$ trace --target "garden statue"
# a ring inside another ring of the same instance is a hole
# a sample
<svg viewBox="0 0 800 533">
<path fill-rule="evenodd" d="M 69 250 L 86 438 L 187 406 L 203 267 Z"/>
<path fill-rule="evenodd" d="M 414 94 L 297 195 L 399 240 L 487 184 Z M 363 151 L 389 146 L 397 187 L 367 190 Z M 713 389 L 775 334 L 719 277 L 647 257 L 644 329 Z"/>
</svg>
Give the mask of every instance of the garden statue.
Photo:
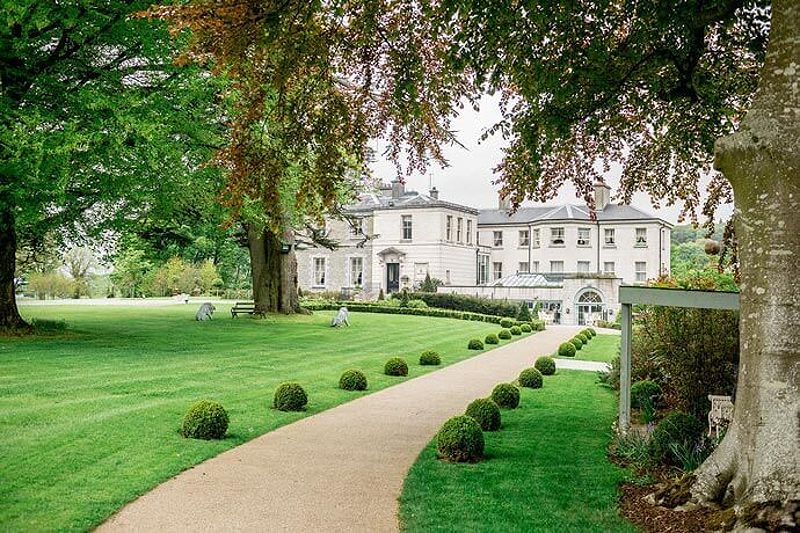
<svg viewBox="0 0 800 533">
<path fill-rule="evenodd" d="M 349 323 L 348 319 L 349 315 L 348 311 L 346 307 L 341 307 L 338 312 L 337 316 L 332 319 L 331 323 L 331 327 L 339 327 L 345 325 L 349 327 Z"/>
<path fill-rule="evenodd" d="M 199 321 L 211 320 L 212 316 L 216 309 L 214 305 L 209 302 L 206 302 L 201 305 L 196 314 L 196 320 Z"/>
</svg>

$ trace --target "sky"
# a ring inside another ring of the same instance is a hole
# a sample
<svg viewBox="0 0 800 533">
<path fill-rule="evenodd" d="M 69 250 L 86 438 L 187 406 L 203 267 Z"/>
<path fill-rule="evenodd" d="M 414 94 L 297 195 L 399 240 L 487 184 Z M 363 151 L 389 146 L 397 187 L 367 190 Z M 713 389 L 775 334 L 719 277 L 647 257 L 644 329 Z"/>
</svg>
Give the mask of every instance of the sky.
<svg viewBox="0 0 800 533">
<path fill-rule="evenodd" d="M 428 191 L 430 182 L 439 190 L 441 199 L 478 208 L 497 208 L 499 186 L 492 183 L 499 177 L 492 172 L 501 160 L 504 142 L 498 134 L 479 143 L 482 132 L 501 119 L 497 98 L 486 96 L 481 100 L 480 111 L 476 112 L 469 106 L 465 106 L 463 111 L 453 122 L 452 126 L 464 148 L 458 146 L 446 147 L 444 153 L 451 166 L 443 169 L 434 164 L 427 176 L 413 175 L 406 178 L 406 188 L 423 192 Z M 680 208 L 676 206 L 663 206 L 659 209 L 653 208 L 649 195 L 637 192 L 631 204 L 672 223 L 678 223 Z M 371 165 L 375 176 L 383 181 L 390 181 L 397 175 L 394 166 L 387 160 L 380 158 Z M 577 197 L 574 188 L 569 184 L 565 184 L 560 191 L 558 197 L 547 204 L 583 204 L 583 200 Z M 612 195 L 616 193 L 619 182 L 619 169 L 612 169 L 605 177 L 606 183 L 612 187 Z M 731 213 L 730 209 L 721 209 L 721 214 L 726 218 Z M 527 201 L 524 205 L 538 205 Z M 381 145 L 376 145 L 377 150 L 381 152 Z"/>
</svg>

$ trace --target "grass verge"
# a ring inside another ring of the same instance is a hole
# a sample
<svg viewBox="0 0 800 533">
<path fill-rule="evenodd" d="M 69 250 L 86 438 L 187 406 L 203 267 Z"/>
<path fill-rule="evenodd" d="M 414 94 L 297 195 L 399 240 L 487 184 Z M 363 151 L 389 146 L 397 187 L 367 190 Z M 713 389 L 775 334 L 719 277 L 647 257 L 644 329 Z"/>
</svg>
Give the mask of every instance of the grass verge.
<svg viewBox="0 0 800 533">
<path fill-rule="evenodd" d="M 598 334 L 589 341 L 582 349 L 577 351 L 574 359 L 591 361 L 606 362 L 611 362 L 613 358 L 618 355 L 621 337 L 617 335 Z M 574 358 L 564 358 L 568 360 Z"/>
</svg>

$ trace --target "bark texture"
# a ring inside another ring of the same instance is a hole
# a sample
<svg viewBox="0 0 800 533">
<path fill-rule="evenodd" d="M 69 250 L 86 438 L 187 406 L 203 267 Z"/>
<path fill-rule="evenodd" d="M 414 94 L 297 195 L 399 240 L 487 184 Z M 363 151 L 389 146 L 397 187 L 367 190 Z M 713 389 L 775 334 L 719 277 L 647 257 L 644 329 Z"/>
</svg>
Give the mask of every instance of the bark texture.
<svg viewBox="0 0 800 533">
<path fill-rule="evenodd" d="M 288 254 L 281 254 L 283 239 L 268 229 L 260 229 L 249 226 L 247 230 L 248 246 L 251 264 L 253 295 L 255 306 L 255 316 L 262 316 L 274 312 L 294 313 L 299 311 L 299 298 L 297 292 L 297 271 L 296 260 L 293 248 Z"/>
<path fill-rule="evenodd" d="M 717 165 L 732 184 L 735 195 L 735 220 L 741 266 L 741 356 L 734 419 L 724 441 L 696 472 L 697 480 L 691 492 L 697 501 L 727 500 L 738 505 L 777 501 L 800 500 L 800 344 L 797 340 L 797 328 L 800 323 L 800 280 L 797 273 L 800 260 L 800 3 L 796 0 L 773 1 L 772 23 L 768 53 L 754 103 L 738 132 L 717 142 Z"/>
<path fill-rule="evenodd" d="M 29 328 L 28 324 L 21 317 L 16 303 L 14 277 L 15 277 L 17 244 L 14 214 L 7 208 L 0 207 L 0 329 L 24 330 Z"/>
</svg>

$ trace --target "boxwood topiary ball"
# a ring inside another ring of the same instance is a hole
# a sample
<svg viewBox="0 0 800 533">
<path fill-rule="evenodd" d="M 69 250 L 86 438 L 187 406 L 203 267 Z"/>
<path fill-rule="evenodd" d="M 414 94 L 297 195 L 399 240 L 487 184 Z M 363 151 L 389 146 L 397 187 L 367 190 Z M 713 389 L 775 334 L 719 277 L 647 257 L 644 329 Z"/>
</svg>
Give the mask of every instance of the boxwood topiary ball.
<svg viewBox="0 0 800 533">
<path fill-rule="evenodd" d="M 441 358 L 439 354 L 435 351 L 431 350 L 426 350 L 421 353 L 419 361 L 419 365 L 431 365 L 433 366 L 441 364 Z"/>
<path fill-rule="evenodd" d="M 499 344 L 499 339 L 497 335 L 493 333 L 489 333 L 485 338 L 484 342 L 487 344 Z"/>
<path fill-rule="evenodd" d="M 483 431 L 495 431 L 499 429 L 501 424 L 501 414 L 498 406 L 491 398 L 481 398 L 475 400 L 469 404 L 464 415 L 474 418 L 478 423 Z"/>
<path fill-rule="evenodd" d="M 583 345 L 583 343 L 579 338 L 575 337 L 568 342 L 572 343 L 576 350 L 581 350 Z"/>
<path fill-rule="evenodd" d="M 460 415 L 452 418 L 445 422 L 437 434 L 437 454 L 439 458 L 455 462 L 477 462 L 483 457 L 484 445 L 483 431 L 477 421 L 470 416 Z"/>
<path fill-rule="evenodd" d="M 589 340 L 589 337 L 583 333 L 579 333 L 576 337 L 577 338 L 584 344 L 587 344 Z"/>
<path fill-rule="evenodd" d="M 533 388 L 537 389 L 543 387 L 543 375 L 537 368 L 529 368 L 522 371 L 519 376 L 518 380 L 521 386 L 529 388 Z"/>
<path fill-rule="evenodd" d="M 283 411 L 298 411 L 303 410 L 308 400 L 306 393 L 300 384 L 293 382 L 287 382 L 280 385 L 276 390 L 273 403 L 274 408 Z"/>
<path fill-rule="evenodd" d="M 520 328 L 523 333 L 530 333 L 532 332 L 532 328 L 530 324 L 526 323 L 525 323 L 521 325 Z"/>
<path fill-rule="evenodd" d="M 501 383 L 494 388 L 491 395 L 491 399 L 501 408 L 513 409 L 519 406 L 520 398 L 520 393 L 517 387 L 510 383 Z"/>
<path fill-rule="evenodd" d="M 570 342 L 566 342 L 559 345 L 558 355 L 562 357 L 574 357 L 576 354 L 576 349 L 574 345 Z"/>
<path fill-rule="evenodd" d="M 514 326 L 509 329 L 511 334 L 517 336 L 522 334 L 522 331 L 519 326 Z"/>
<path fill-rule="evenodd" d="M 631 398 L 631 407 L 639 409 L 647 406 L 655 408 L 662 393 L 660 385 L 652 380 L 641 380 L 633 383 L 630 390 Z"/>
<path fill-rule="evenodd" d="M 385 364 L 384 369 L 384 374 L 391 376 L 408 376 L 408 366 L 404 359 L 398 357 L 394 357 L 389 359 Z"/>
<path fill-rule="evenodd" d="M 581 331 L 581 335 L 585 336 L 586 338 L 590 340 L 593 336 L 593 335 L 589 329 L 588 328 Z"/>
<path fill-rule="evenodd" d="M 675 452 L 675 447 L 685 447 L 692 451 L 699 444 L 704 433 L 704 426 L 698 419 L 691 415 L 683 412 L 672 412 L 662 419 L 656 426 L 652 433 L 650 445 L 650 453 L 657 460 L 667 464 L 680 464 L 680 459 Z"/>
<path fill-rule="evenodd" d="M 500 327 L 506 329 L 511 327 L 515 325 L 515 321 L 509 318 L 502 318 L 500 322 Z"/>
<path fill-rule="evenodd" d="M 593 337 L 597 335 L 596 331 L 592 328 L 587 328 L 587 330 L 591 335 Z"/>
<path fill-rule="evenodd" d="M 367 389 L 368 383 L 365 374 L 359 370 L 355 369 L 351 369 L 345 371 L 341 376 L 339 382 L 339 387 L 344 390 L 351 391 L 362 391 Z"/>
<path fill-rule="evenodd" d="M 551 375 L 555 374 L 556 370 L 556 366 L 555 361 L 552 357 L 547 356 L 543 356 L 536 359 L 534 366 L 537 369 L 544 375 Z"/>
<path fill-rule="evenodd" d="M 208 440 L 213 439 L 219 439 L 223 438 L 227 430 L 229 423 L 229 418 L 227 413 L 221 404 L 210 400 L 201 400 L 192 405 L 184 417 L 181 429 L 181 433 L 182 437 Z"/>
<path fill-rule="evenodd" d="M 509 329 L 501 329 L 497 334 L 499 339 L 507 340 L 512 338 L 512 335 Z"/>
<path fill-rule="evenodd" d="M 484 349 L 484 345 L 480 339 L 471 339 L 468 343 L 468 349 L 473 350 L 480 350 Z"/>
</svg>

